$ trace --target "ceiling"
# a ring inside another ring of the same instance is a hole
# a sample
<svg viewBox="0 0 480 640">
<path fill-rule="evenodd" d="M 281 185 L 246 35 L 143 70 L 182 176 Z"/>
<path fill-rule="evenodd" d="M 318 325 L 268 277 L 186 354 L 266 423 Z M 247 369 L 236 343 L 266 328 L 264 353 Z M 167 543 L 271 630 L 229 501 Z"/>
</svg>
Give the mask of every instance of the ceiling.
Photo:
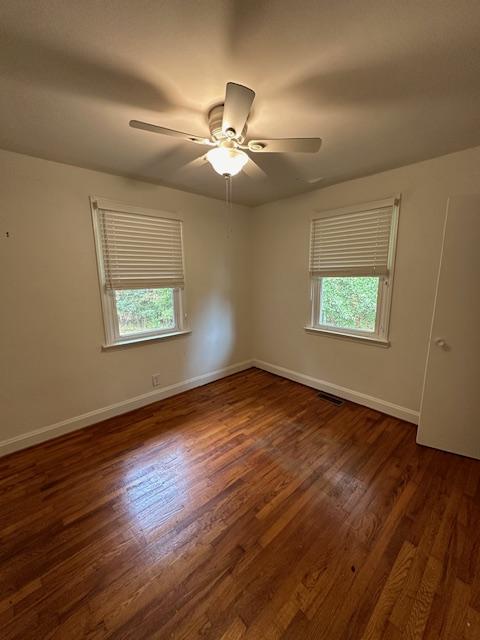
<svg viewBox="0 0 480 640">
<path fill-rule="evenodd" d="M 203 152 L 197 145 L 129 128 L 129 119 L 143 120 L 202 136 L 207 135 L 206 113 L 211 106 L 222 101 L 227 80 L 253 87 L 257 95 L 249 125 L 250 137 L 321 137 L 324 145 L 318 154 L 257 154 L 258 163 L 269 173 L 267 180 L 241 175 L 233 179 L 233 200 L 254 205 L 480 144 L 480 3 L 476 0 L 299 0 L 136 0 L 131 2 L 116 0 L 24 0 L 20 2 L 0 1 L 0 147 L 40 157 L 149 181 L 223 199 L 225 182 L 208 165 L 183 171 L 179 168 Z"/>
</svg>

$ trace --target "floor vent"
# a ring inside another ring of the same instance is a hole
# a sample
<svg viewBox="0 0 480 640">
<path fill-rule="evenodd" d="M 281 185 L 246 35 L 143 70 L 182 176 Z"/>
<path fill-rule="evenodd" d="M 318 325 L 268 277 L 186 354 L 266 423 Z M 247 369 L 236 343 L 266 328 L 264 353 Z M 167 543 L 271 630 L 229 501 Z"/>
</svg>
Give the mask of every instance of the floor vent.
<svg viewBox="0 0 480 640">
<path fill-rule="evenodd" d="M 318 394 L 319 397 L 337 406 L 342 406 L 340 405 L 344 404 L 344 400 L 341 398 L 323 391 L 319 391 Z"/>
</svg>

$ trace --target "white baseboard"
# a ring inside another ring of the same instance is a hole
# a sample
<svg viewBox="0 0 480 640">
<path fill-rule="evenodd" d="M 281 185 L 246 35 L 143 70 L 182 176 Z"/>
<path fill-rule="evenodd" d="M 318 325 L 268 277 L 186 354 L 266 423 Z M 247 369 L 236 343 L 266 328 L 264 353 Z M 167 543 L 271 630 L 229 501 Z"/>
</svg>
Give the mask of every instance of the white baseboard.
<svg viewBox="0 0 480 640">
<path fill-rule="evenodd" d="M 317 389 L 325 391 L 357 403 L 418 425 L 419 412 L 359 392 L 275 365 L 259 360 L 249 360 L 201 375 L 98 409 L 43 427 L 27 432 L 0 442 L 0 456 L 37 444 L 121 414 L 196 387 L 204 385 L 227 376 L 247 369 L 253 366 L 283 377 Z"/>
<path fill-rule="evenodd" d="M 269 372 L 314 388 L 320 390 L 336 395 L 340 397 L 407 421 L 418 425 L 419 416 L 419 412 L 357 391 L 322 380 L 275 365 L 259 360 L 253 360 L 253 366 L 265 370 Z"/>
<path fill-rule="evenodd" d="M 247 369 L 253 366 L 253 361 L 246 361 L 188 379 L 114 404 L 98 409 L 43 427 L 19 435 L 0 442 L 0 457 L 7 454 L 85 427 L 101 421 L 180 393 L 187 390 L 204 385 L 227 376 Z"/>
</svg>

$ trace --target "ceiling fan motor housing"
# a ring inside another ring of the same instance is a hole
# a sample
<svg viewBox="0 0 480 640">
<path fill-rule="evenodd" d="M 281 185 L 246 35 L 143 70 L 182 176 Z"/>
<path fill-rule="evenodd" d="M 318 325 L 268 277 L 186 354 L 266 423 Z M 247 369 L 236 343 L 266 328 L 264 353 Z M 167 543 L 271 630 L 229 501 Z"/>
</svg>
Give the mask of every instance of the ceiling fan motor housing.
<svg viewBox="0 0 480 640">
<path fill-rule="evenodd" d="M 243 143 L 247 132 L 247 124 L 245 124 L 244 129 L 239 136 L 232 128 L 232 135 L 225 135 L 222 128 L 224 107 L 224 104 L 220 104 L 213 107 L 208 114 L 208 123 L 211 135 L 215 140 L 234 139 L 240 143 Z"/>
</svg>

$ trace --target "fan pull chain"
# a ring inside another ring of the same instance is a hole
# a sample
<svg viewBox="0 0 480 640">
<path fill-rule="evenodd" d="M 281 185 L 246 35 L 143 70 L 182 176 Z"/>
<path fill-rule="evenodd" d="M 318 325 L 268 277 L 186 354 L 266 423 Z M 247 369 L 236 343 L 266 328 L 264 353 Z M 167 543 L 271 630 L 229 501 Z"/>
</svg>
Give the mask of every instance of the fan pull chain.
<svg viewBox="0 0 480 640">
<path fill-rule="evenodd" d="M 227 205 L 231 207 L 232 205 L 232 180 L 230 175 L 226 174 L 225 175 L 226 197 L 226 201 Z"/>
<path fill-rule="evenodd" d="M 232 207 L 232 179 L 230 175 L 225 175 L 226 194 L 227 214 L 227 238 L 230 238 L 231 234 L 231 229 Z"/>
</svg>

